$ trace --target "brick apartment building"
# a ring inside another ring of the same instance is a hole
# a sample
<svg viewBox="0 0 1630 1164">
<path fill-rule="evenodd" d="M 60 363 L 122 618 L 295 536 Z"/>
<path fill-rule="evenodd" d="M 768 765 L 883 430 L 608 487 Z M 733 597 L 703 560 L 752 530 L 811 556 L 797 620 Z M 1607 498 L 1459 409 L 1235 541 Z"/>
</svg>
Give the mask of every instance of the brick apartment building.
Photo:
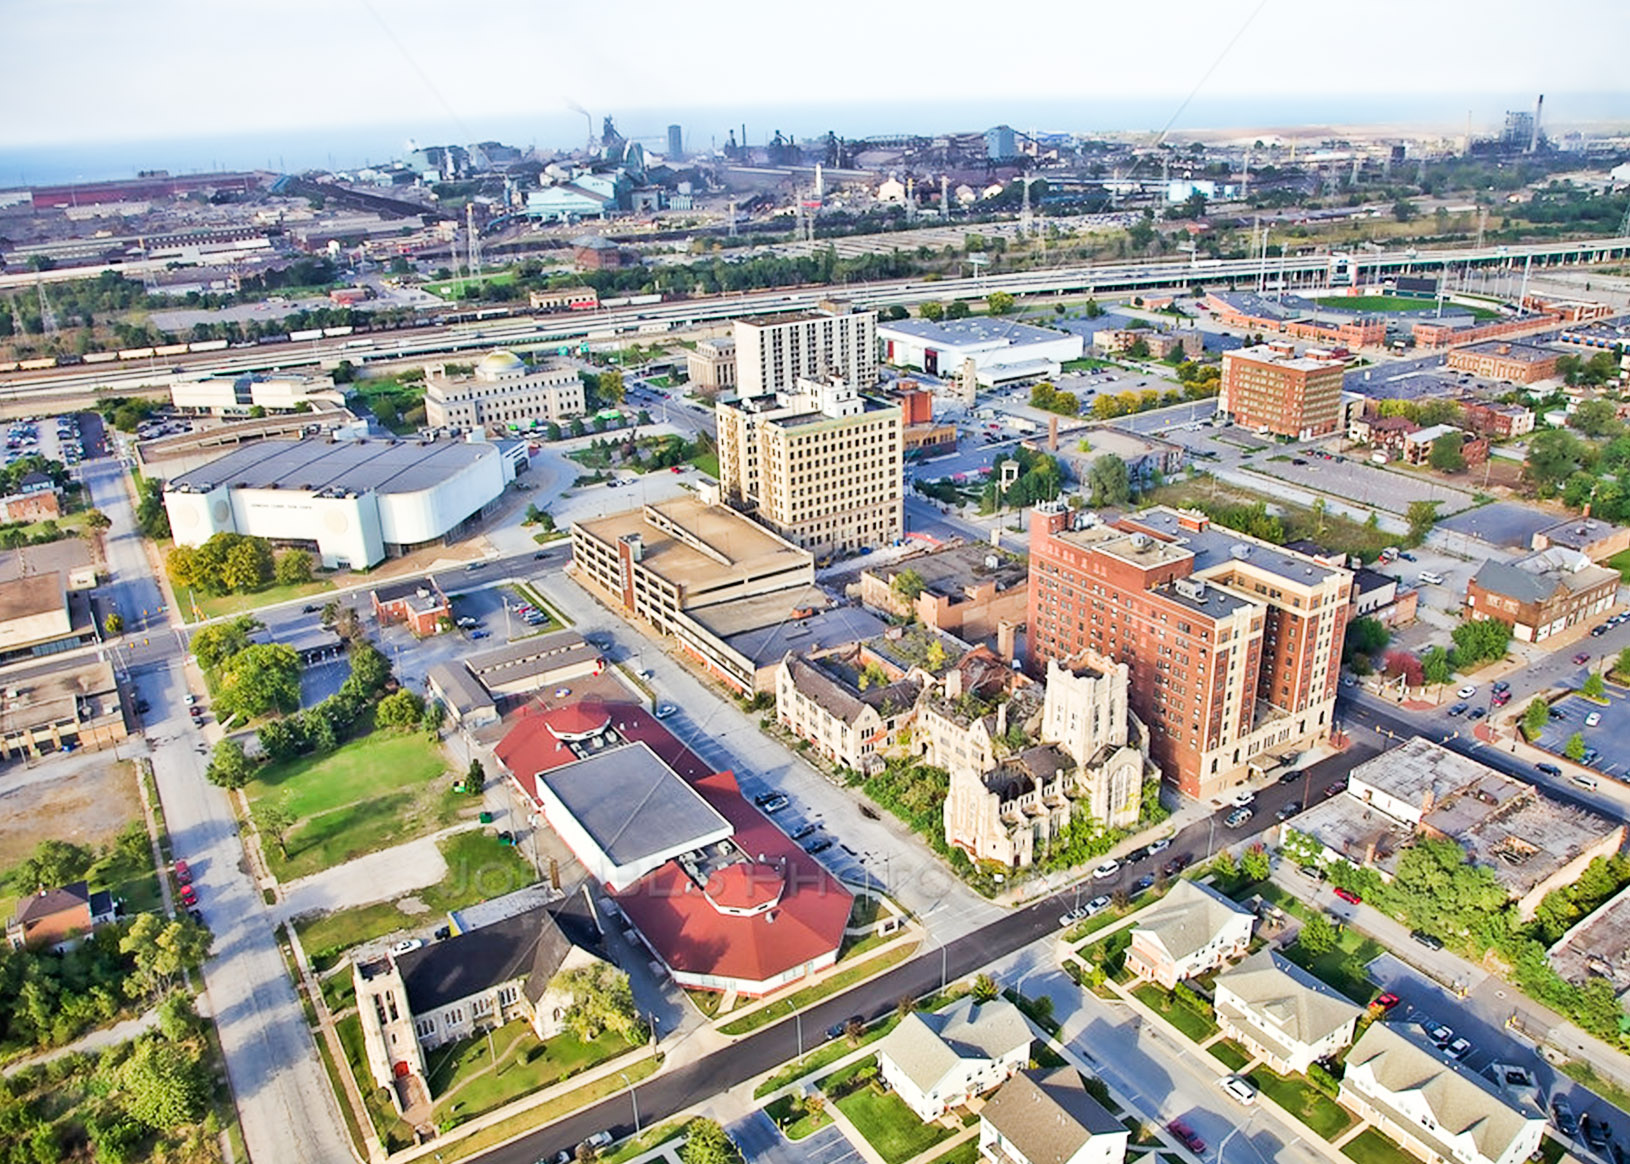
<svg viewBox="0 0 1630 1164">
<path fill-rule="evenodd" d="M 1275 343 L 1255 346 L 1225 353 L 1218 408 L 1243 427 L 1304 440 L 1337 432 L 1341 425 L 1341 396 L 1344 368 L 1342 362 L 1295 355 L 1291 345 Z"/>
<path fill-rule="evenodd" d="M 1534 411 L 1520 405 L 1477 402 L 1467 402 L 1462 404 L 1462 415 L 1465 426 L 1475 432 L 1494 438 L 1506 438 L 1523 435 L 1532 431 L 1535 423 Z"/>
<path fill-rule="evenodd" d="M 1032 510 L 1028 661 L 1032 674 L 1040 674 L 1049 659 L 1067 660 L 1088 648 L 1130 667 L 1132 711 L 1150 728 L 1149 752 L 1166 779 L 1187 797 L 1211 798 L 1329 735 L 1354 576 L 1346 569 L 1214 526 L 1203 514 L 1160 507 L 1131 515 L 1109 526 L 1050 503 Z"/>
<path fill-rule="evenodd" d="M 1494 619 L 1511 625 L 1514 639 L 1525 642 L 1542 642 L 1576 624 L 1591 621 L 1613 607 L 1620 582 L 1618 571 L 1595 565 L 1586 554 L 1562 545 L 1553 545 L 1510 563 L 1487 559 L 1468 582 L 1465 601 L 1467 616 L 1473 620 Z"/>
<path fill-rule="evenodd" d="M 1535 345 L 1494 340 L 1453 349 L 1446 356 L 1447 367 L 1489 379 L 1528 384 L 1555 376 L 1560 353 Z"/>
</svg>

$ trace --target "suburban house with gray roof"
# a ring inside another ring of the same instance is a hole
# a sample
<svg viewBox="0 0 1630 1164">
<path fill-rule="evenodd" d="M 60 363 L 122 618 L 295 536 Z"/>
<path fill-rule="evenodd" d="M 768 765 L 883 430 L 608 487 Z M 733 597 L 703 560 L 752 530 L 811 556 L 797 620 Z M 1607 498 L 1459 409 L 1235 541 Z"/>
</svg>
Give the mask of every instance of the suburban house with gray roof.
<svg viewBox="0 0 1630 1164">
<path fill-rule="evenodd" d="M 1215 979 L 1215 1013 L 1222 1032 L 1262 1058 L 1278 1073 L 1305 1073 L 1310 1063 L 1335 1053 L 1352 1042 L 1360 1009 L 1345 997 L 1275 951 L 1265 950 L 1249 957 Z"/>
<path fill-rule="evenodd" d="M 1468 582 L 1465 602 L 1467 615 L 1475 620 L 1494 619 L 1511 625 L 1514 639 L 1525 642 L 1542 642 L 1572 626 L 1592 619 L 1613 607 L 1620 582 L 1619 572 L 1594 564 L 1586 553 L 1560 545 L 1554 545 L 1510 563 L 1487 559 Z"/>
<path fill-rule="evenodd" d="M 999 1085 L 1028 1063 L 1033 1035 L 1026 1019 L 1013 1003 L 998 999 L 980 1004 L 968 996 L 941 1013 L 910 1013 L 878 1043 L 877 1058 L 880 1076 L 921 1119 L 927 1122 Z"/>
<path fill-rule="evenodd" d="M 1071 1068 L 1020 1071 L 997 1091 L 980 1112 L 980 1155 L 991 1164 L 1123 1164 L 1129 1135 L 1128 1129 L 1085 1090 L 1080 1074 Z"/>
<path fill-rule="evenodd" d="M 1213 889 L 1190 880 L 1179 880 L 1163 900 L 1143 911 L 1138 925 L 1133 930 L 1126 963 L 1137 975 L 1171 990 L 1179 981 L 1204 973 L 1246 953 L 1252 933 L 1254 918 L 1252 912 Z"/>
<path fill-rule="evenodd" d="M 1465 1164 L 1518 1164 L 1539 1151 L 1546 1120 L 1538 1110 L 1519 1102 L 1479 1076 L 1405 1036 L 1386 1023 L 1372 1023 L 1349 1052 L 1339 1096 L 1341 1102 L 1429 1164 L 1450 1160 Z"/>
<path fill-rule="evenodd" d="M 445 1044 L 523 1018 L 539 1039 L 560 1034 L 573 996 L 552 986 L 560 972 L 597 965 L 603 961 L 589 949 L 593 936 L 570 918 L 579 942 L 568 936 L 548 906 L 540 906 L 425 946 L 354 960 L 353 977 L 367 1063 L 376 1084 L 388 1090 L 401 1111 L 429 1101 L 425 1054 Z"/>
</svg>

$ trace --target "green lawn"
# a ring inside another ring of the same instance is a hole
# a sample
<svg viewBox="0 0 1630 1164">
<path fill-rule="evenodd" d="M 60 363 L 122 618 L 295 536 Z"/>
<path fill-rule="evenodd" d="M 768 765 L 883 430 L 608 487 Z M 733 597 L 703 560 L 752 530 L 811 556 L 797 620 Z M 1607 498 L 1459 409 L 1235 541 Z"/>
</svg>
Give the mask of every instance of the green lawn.
<svg viewBox="0 0 1630 1164">
<path fill-rule="evenodd" d="M 940 1155 L 932 1159 L 928 1164 L 975 1164 L 979 1159 L 979 1137 L 975 1136 L 966 1140 Z"/>
<path fill-rule="evenodd" d="M 764 1110 L 789 1141 L 800 1140 L 832 1122 L 830 1112 L 823 1106 L 818 1110 L 811 1112 L 800 1097 L 789 1094 L 767 1104 Z"/>
<path fill-rule="evenodd" d="M 902 1164 L 954 1134 L 952 1130 L 937 1123 L 925 1125 L 893 1092 L 881 1092 L 867 1086 L 837 1101 L 837 1105 L 888 1164 Z"/>
<path fill-rule="evenodd" d="M 1213 1034 L 1219 1029 L 1213 1020 L 1169 999 L 1167 993 L 1160 986 L 1150 983 L 1144 983 L 1134 989 L 1133 993 L 1143 1002 L 1188 1037 L 1199 1043 Z"/>
<path fill-rule="evenodd" d="M 1404 1150 L 1388 1137 L 1374 1128 L 1367 1128 L 1341 1148 L 1342 1154 L 1360 1164 L 1417 1164 L 1417 1158 Z"/>
<path fill-rule="evenodd" d="M 720 470 L 717 452 L 708 452 L 692 458 L 692 463 L 696 469 L 715 480 L 719 480 Z"/>
<path fill-rule="evenodd" d="M 1236 1072 L 1244 1067 L 1249 1061 L 1250 1057 L 1239 1045 L 1227 1039 L 1222 1039 L 1210 1045 L 1207 1049 L 1211 1055 Z"/>
<path fill-rule="evenodd" d="M 1619 571 L 1624 581 L 1630 582 L 1630 548 L 1607 559 L 1605 565 L 1610 568 Z"/>
<path fill-rule="evenodd" d="M 799 990 L 787 997 L 765 1006 L 719 1028 L 726 1035 L 744 1034 L 789 1016 L 829 995 L 842 992 L 862 980 L 892 967 L 910 957 L 918 947 L 913 941 L 835 972 L 822 981 Z"/>
<path fill-rule="evenodd" d="M 1432 309 L 1436 307 L 1436 298 L 1382 295 L 1378 296 L 1329 296 L 1316 298 L 1315 302 L 1323 306 L 1362 312 L 1386 313 Z M 1471 314 L 1478 321 L 1498 318 L 1498 313 L 1490 309 L 1465 303 L 1451 302 L 1446 299 L 1444 305 L 1444 314 Z"/>
<path fill-rule="evenodd" d="M 426 906 L 428 912 L 409 916 L 393 902 L 381 902 L 295 922 L 306 955 L 320 969 L 326 968 L 346 949 L 361 942 L 381 937 L 402 927 L 531 885 L 535 874 L 513 847 L 502 846 L 494 835 L 474 830 L 443 838 L 438 844 L 449 870 L 442 881 L 409 895 Z"/>
<path fill-rule="evenodd" d="M 191 600 L 196 603 L 197 610 L 188 605 L 187 591 L 177 594 L 177 603 L 186 622 L 191 623 L 206 619 L 250 613 L 263 608 L 332 591 L 335 587 L 332 581 L 325 579 L 315 579 L 311 582 L 289 585 L 270 585 L 250 593 L 209 596 L 193 591 Z"/>
<path fill-rule="evenodd" d="M 1362 1006 L 1367 1006 L 1378 990 L 1366 977 L 1365 966 L 1387 950 L 1379 944 L 1349 928 L 1341 931 L 1336 948 L 1326 954 L 1311 958 L 1297 944 L 1284 951 L 1287 957 Z"/>
<path fill-rule="evenodd" d="M 374 1085 L 366 1064 L 363 1035 L 359 1018 L 353 1014 L 335 1023 L 336 1033 L 344 1049 L 350 1069 L 362 1094 L 365 1107 L 376 1131 L 384 1143 L 387 1152 L 394 1152 L 414 1143 L 413 1130 L 396 1112 L 385 1090 Z"/>
<path fill-rule="evenodd" d="M 1250 1082 L 1275 1103 L 1296 1116 L 1327 1141 L 1337 1137 L 1355 1122 L 1354 1117 L 1332 1099 L 1297 1076 L 1281 1076 L 1264 1067 L 1259 1067 L 1247 1077 Z"/>
<path fill-rule="evenodd" d="M 442 773 L 446 766 L 438 747 L 422 733 L 395 734 L 376 731 L 323 756 L 314 756 L 263 768 L 245 790 L 255 803 L 269 794 L 286 795 L 289 809 L 299 817 L 308 817 L 353 804 L 386 791 L 423 785 Z"/>
<path fill-rule="evenodd" d="M 440 1047 L 428 1056 L 427 1072 L 437 1120 L 449 1117 L 473 1118 L 529 1093 L 549 1086 L 630 1049 L 634 1045 L 609 1033 L 588 1044 L 569 1031 L 539 1043 L 527 1022 L 516 1020 L 492 1032 L 491 1043 L 495 1059 L 489 1059 L 488 1036 L 480 1035 Z"/>
<path fill-rule="evenodd" d="M 310 757 L 265 769 L 245 789 L 253 803 L 271 796 L 285 796 L 298 821 L 284 838 L 283 848 L 267 837 L 263 846 L 272 872 L 285 880 L 311 874 L 343 862 L 445 828 L 480 808 L 474 799 L 453 792 L 437 745 L 419 733 L 375 732 L 350 742 L 326 756 Z"/>
</svg>

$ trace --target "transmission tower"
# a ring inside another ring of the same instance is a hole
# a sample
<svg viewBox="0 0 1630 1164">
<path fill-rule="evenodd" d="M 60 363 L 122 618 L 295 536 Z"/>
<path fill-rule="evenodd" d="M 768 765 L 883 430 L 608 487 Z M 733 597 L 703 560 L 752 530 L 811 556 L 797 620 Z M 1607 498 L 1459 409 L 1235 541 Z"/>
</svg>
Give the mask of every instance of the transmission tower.
<svg viewBox="0 0 1630 1164">
<path fill-rule="evenodd" d="M 45 290 L 43 278 L 37 274 L 37 289 L 43 332 L 48 335 L 54 335 L 58 333 L 59 325 Z"/>
<path fill-rule="evenodd" d="M 470 277 L 474 279 L 479 277 L 481 260 L 478 234 L 475 221 L 473 200 L 467 204 L 468 254 L 468 262 Z"/>
</svg>

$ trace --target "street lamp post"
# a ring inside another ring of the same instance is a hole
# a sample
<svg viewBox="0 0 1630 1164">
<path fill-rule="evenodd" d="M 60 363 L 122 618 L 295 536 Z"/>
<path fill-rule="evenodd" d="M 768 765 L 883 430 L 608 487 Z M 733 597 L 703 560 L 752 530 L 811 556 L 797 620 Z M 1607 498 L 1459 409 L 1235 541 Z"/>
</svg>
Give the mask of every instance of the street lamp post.
<svg viewBox="0 0 1630 1164">
<path fill-rule="evenodd" d="M 637 1096 L 633 1084 L 625 1072 L 618 1072 L 627 1086 L 628 1094 L 631 1101 L 635 1136 L 640 1133 L 640 1121 L 637 1102 Z"/>
<path fill-rule="evenodd" d="M 1217 1158 L 1218 1164 L 1226 1164 L 1225 1158 L 1226 1148 L 1231 1139 L 1240 1132 L 1249 1129 L 1256 1117 L 1258 1110 L 1253 1110 L 1250 1116 L 1244 1124 L 1235 1126 L 1226 1134 L 1218 1145 Z"/>
</svg>

